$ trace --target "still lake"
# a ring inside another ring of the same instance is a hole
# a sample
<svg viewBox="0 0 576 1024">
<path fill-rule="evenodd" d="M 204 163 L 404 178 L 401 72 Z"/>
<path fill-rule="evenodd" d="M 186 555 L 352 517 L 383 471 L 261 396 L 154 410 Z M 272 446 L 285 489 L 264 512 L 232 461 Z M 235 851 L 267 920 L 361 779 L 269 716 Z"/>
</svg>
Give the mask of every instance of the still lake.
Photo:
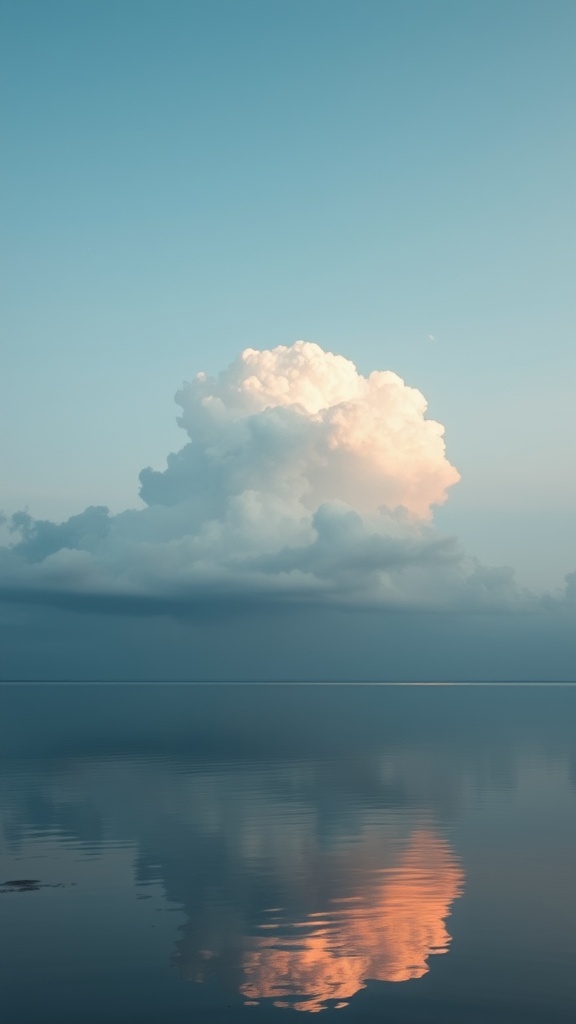
<svg viewBox="0 0 576 1024">
<path fill-rule="evenodd" d="M 162 685 L 0 686 L 0 963 L 2 1015 L 7 1024 L 158 1024 L 292 1022 L 321 1011 L 326 1019 L 394 1024 L 572 1024 L 576 1018 L 576 687 Z"/>
</svg>

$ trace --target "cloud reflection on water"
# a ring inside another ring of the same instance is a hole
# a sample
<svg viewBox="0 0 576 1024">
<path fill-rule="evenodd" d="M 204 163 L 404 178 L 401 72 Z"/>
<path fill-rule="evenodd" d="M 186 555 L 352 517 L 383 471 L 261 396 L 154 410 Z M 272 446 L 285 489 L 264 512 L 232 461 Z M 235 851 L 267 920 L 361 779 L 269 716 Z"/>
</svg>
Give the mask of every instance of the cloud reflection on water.
<svg viewBox="0 0 576 1024">
<path fill-rule="evenodd" d="M 463 873 L 447 842 L 430 831 L 414 831 L 398 864 L 371 877 L 362 896 L 336 901 L 325 914 L 310 914 L 304 921 L 293 924 L 298 935 L 262 936 L 244 957 L 244 970 L 247 977 L 240 990 L 249 999 L 273 998 L 276 1005 L 316 1013 L 325 1008 L 328 1001 L 338 1001 L 341 1007 L 370 980 L 402 982 L 421 977 L 429 971 L 428 956 L 447 952 L 451 938 L 444 924 L 452 902 L 462 893 Z M 283 925 L 279 921 L 273 926 L 280 931 Z"/>
<path fill-rule="evenodd" d="M 415 828 L 401 840 L 397 834 L 366 835 L 360 842 L 338 849 L 336 866 L 315 850 L 316 873 L 310 872 L 307 879 L 288 879 L 284 902 L 293 902 L 295 889 L 307 891 L 310 910 L 298 916 L 283 906 L 261 908 L 258 921 L 242 935 L 219 935 L 211 948 L 199 949 L 200 934 L 185 924 L 175 960 L 186 978 L 200 983 L 217 974 L 230 986 L 235 985 L 248 1005 L 271 999 L 275 1006 L 315 1013 L 330 1006 L 342 1008 L 370 980 L 404 982 L 421 977 L 428 972 L 430 955 L 447 953 L 451 939 L 445 924 L 454 900 L 463 893 L 464 873 L 450 846 L 430 825 Z M 228 929 L 234 929 L 234 916 L 223 908 Z M 326 881 L 331 895 L 326 896 Z"/>
<path fill-rule="evenodd" d="M 409 1012 L 449 989 L 467 1000 L 476 977 L 475 1005 L 485 997 L 476 957 L 512 991 L 524 991 L 527 976 L 508 955 L 509 948 L 521 949 L 527 962 L 552 971 L 562 960 L 550 928 L 560 929 L 563 949 L 571 949 L 571 931 L 549 909 L 554 899 L 563 907 L 572 871 L 574 790 L 568 775 L 574 752 L 574 703 L 570 693 L 350 690 L 206 690 L 65 694 L 52 710 L 55 727 L 35 738 L 30 722 L 30 693 L 41 706 L 42 695 L 31 690 L 14 695 L 0 724 L 6 758 L 1 806 L 3 851 L 16 862 L 4 877 L 46 878 L 46 853 L 62 862 L 55 881 L 78 882 L 73 894 L 93 924 L 89 878 L 102 867 L 106 877 L 99 896 L 113 919 L 119 892 L 126 896 L 122 912 L 132 943 L 100 930 L 97 944 L 121 976 L 133 965 L 137 978 L 143 977 L 142 927 L 165 921 L 163 949 L 151 947 L 147 969 L 161 977 L 171 960 L 178 969 L 171 978 L 209 984 L 175 986 L 171 998 L 202 1006 L 220 998 L 228 1019 L 252 1014 L 240 1004 L 261 1003 L 253 1018 L 283 1006 L 309 1013 L 351 1004 L 350 1011 L 384 1000 Z M 466 865 L 466 895 L 453 948 L 446 922 L 465 885 L 461 857 Z M 71 963 L 75 963 L 75 932 L 59 922 Z M 64 699 L 84 702 L 86 720 L 67 714 Z M 128 857 L 123 885 L 113 880 L 120 876 L 122 850 Z M 526 836 L 531 838 L 532 859 L 525 863 Z M 550 991 L 559 992 L 558 976 L 550 974 Z M 541 928 L 530 930 L 537 910 Z M 555 960 L 543 949 L 545 935 Z"/>
</svg>

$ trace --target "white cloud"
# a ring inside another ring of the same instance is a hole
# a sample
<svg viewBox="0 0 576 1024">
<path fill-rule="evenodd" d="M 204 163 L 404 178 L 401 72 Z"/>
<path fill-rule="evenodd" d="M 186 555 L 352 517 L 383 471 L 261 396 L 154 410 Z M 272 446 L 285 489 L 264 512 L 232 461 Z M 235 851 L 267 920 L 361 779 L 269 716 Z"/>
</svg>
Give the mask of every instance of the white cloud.
<svg viewBox="0 0 576 1024">
<path fill-rule="evenodd" d="M 426 418 L 426 399 L 389 370 L 362 376 L 351 361 L 303 341 L 265 351 L 247 350 L 215 380 L 201 373 L 175 396 L 182 410 L 179 420 L 190 441 L 170 457 L 163 473 L 148 468 L 141 473 L 141 495 L 147 507 L 110 517 L 105 508 L 91 508 L 61 524 L 34 520 L 23 512 L 12 518 L 12 529 L 21 536 L 18 544 L 0 550 L 5 594 L 23 599 L 54 601 L 63 598 L 150 602 L 176 609 L 207 599 L 307 601 L 373 607 L 520 607 L 530 600 L 517 591 L 510 570 L 486 570 L 464 556 L 453 539 L 438 536 L 429 524 L 432 507 L 445 501 L 448 488 L 460 478 L 446 457 L 441 424 Z"/>
<path fill-rule="evenodd" d="M 375 512 L 384 505 L 390 509 L 404 508 L 415 518 L 429 518 L 432 506 L 445 501 L 447 488 L 459 480 L 459 475 L 446 459 L 442 425 L 425 417 L 427 403 L 423 395 L 391 371 L 376 371 L 364 378 L 351 361 L 323 350 L 316 344 L 300 341 L 290 347 L 282 346 L 266 351 L 247 350 L 216 380 L 201 374 L 176 395 L 183 412 L 178 422 L 185 428 L 191 441 L 162 475 L 143 474 L 143 497 L 151 502 L 179 500 L 184 487 L 190 495 L 197 485 L 195 475 L 200 469 L 229 494 L 252 490 L 300 501 L 309 512 L 325 501 L 340 500 L 362 511 Z"/>
</svg>

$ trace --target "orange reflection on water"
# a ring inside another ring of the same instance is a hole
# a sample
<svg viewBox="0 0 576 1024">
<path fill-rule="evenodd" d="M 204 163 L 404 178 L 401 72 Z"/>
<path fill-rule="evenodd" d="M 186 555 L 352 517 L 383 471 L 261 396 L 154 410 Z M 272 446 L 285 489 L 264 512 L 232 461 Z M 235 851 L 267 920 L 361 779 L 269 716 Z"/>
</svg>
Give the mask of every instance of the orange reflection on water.
<svg viewBox="0 0 576 1024">
<path fill-rule="evenodd" d="M 369 979 L 396 982 L 418 978 L 428 972 L 428 956 L 446 952 L 451 940 L 444 921 L 449 916 L 451 903 L 462 893 L 463 873 L 447 842 L 427 830 L 416 831 L 396 866 L 372 874 L 370 882 L 359 897 L 333 902 L 325 915 L 312 914 L 289 928 L 278 921 L 274 935 L 268 925 L 266 934 L 254 940 L 253 948 L 245 954 L 243 966 L 246 978 L 240 989 L 248 1002 L 266 998 L 274 999 L 275 1005 L 316 1013 L 335 1001 L 342 1007 Z"/>
</svg>

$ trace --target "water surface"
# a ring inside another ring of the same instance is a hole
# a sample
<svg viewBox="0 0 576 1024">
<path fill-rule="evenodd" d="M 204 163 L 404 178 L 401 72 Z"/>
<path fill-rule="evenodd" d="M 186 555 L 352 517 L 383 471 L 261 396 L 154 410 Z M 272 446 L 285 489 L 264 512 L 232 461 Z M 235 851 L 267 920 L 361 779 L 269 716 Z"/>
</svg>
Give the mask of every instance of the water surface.
<svg viewBox="0 0 576 1024">
<path fill-rule="evenodd" d="M 0 944 L 4 1019 L 12 1024 L 138 1024 L 201 1021 L 305 1021 L 307 1014 L 322 1012 L 325 1019 L 421 1024 L 564 1024 L 576 1020 L 576 693 L 571 687 L 135 686 L 49 686 L 0 686 Z"/>
</svg>

